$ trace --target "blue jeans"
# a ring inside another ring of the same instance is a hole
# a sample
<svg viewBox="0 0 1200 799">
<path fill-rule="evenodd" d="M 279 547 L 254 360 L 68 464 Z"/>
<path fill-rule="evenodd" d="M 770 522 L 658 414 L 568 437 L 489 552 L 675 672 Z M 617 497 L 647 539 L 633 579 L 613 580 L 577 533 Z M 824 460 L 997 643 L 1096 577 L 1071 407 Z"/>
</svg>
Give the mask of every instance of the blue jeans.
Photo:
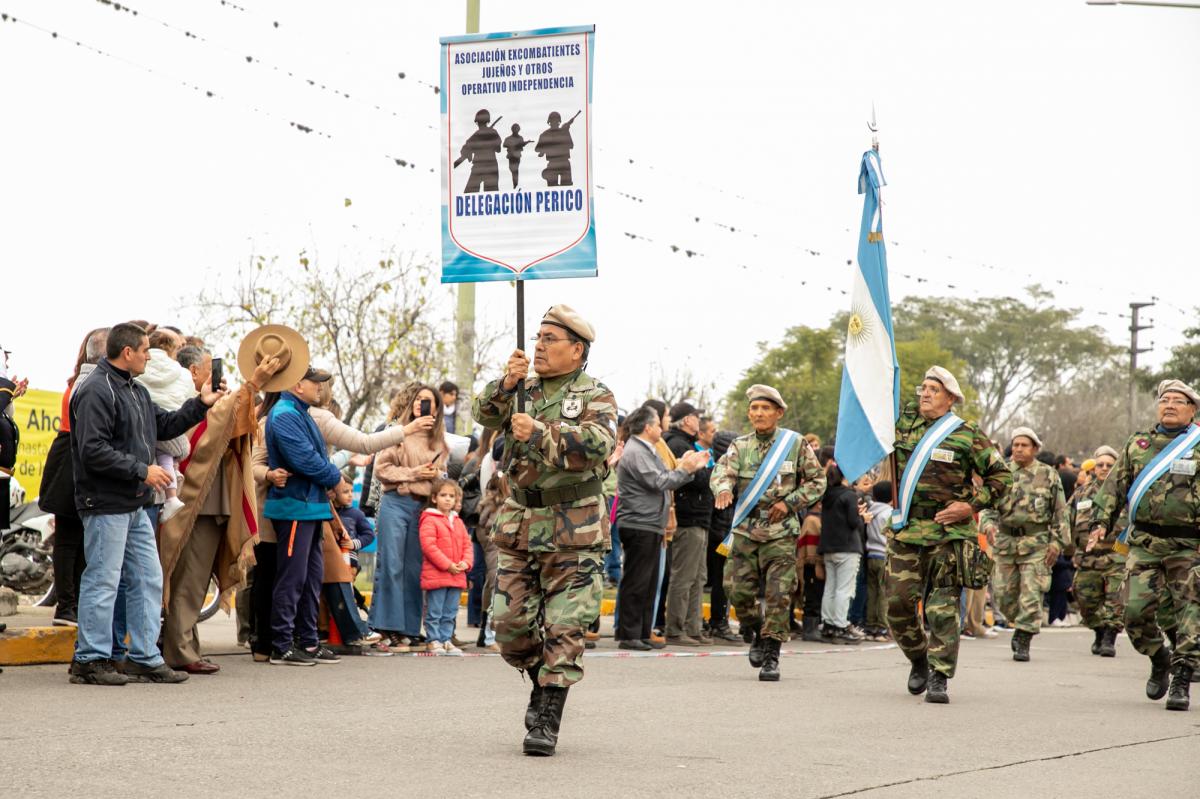
<svg viewBox="0 0 1200 799">
<path fill-rule="evenodd" d="M 394 632 L 407 636 L 417 636 L 421 633 L 422 594 L 420 575 L 424 557 L 419 542 L 419 518 L 424 505 L 419 499 L 389 491 L 382 496 L 377 513 L 377 553 L 372 596 L 368 624 L 372 630 Z"/>
<path fill-rule="evenodd" d="M 612 548 L 605 557 L 604 562 L 605 573 L 612 582 L 619 585 L 622 573 L 622 549 L 618 526 L 614 523 L 611 527 L 611 538 Z"/>
<path fill-rule="evenodd" d="M 77 638 L 75 661 L 90 662 L 114 657 L 114 623 L 119 589 L 125 589 L 125 613 L 130 641 L 128 658 L 139 664 L 154 668 L 164 662 L 157 644 L 161 623 L 163 579 L 151 518 L 143 508 L 130 513 L 106 514 L 84 514 L 84 542 L 87 564 L 80 582 Z"/>
<path fill-rule="evenodd" d="M 827 553 L 823 555 L 826 574 L 824 594 L 821 607 L 823 621 L 828 625 L 839 628 L 848 626 L 848 609 L 857 587 L 857 576 L 862 556 L 856 553 Z"/>
<path fill-rule="evenodd" d="M 449 642 L 453 635 L 456 617 L 461 595 L 461 588 L 442 588 L 425 591 L 426 604 L 425 629 L 427 638 L 431 641 Z"/>
</svg>

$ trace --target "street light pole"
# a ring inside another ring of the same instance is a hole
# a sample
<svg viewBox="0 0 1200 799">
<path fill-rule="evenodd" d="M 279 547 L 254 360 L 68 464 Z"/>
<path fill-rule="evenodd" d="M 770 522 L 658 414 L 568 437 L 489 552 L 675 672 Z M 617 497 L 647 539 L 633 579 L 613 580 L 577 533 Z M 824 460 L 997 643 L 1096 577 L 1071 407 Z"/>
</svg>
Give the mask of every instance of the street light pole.
<svg viewBox="0 0 1200 799">
<path fill-rule="evenodd" d="M 464 282 L 457 285 L 456 337 L 455 364 L 456 381 L 460 391 L 460 396 L 466 396 L 468 403 L 474 400 L 475 345 L 476 341 L 475 322 L 476 288 L 474 283 Z M 479 33 L 480 7 L 480 0 L 466 0 L 466 34 Z M 456 431 L 460 434 L 469 436 L 474 422 L 469 414 L 461 414 L 462 428 Z"/>
</svg>

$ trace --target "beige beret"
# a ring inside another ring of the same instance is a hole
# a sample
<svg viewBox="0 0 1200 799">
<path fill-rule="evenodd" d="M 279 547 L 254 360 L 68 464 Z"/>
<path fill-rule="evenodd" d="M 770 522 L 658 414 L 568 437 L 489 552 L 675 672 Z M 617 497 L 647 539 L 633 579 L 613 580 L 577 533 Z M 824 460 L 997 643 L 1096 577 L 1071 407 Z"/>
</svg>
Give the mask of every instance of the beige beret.
<svg viewBox="0 0 1200 799">
<path fill-rule="evenodd" d="M 754 384 L 747 390 L 746 395 L 748 402 L 752 402 L 756 400 L 769 400 L 781 408 L 786 411 L 788 406 L 787 405 L 778 391 L 772 387 L 760 384 Z"/>
<path fill-rule="evenodd" d="M 585 320 L 572 308 L 564 304 L 559 304 L 548 309 L 541 321 L 542 324 L 550 324 L 566 329 L 585 341 L 591 343 L 595 341 L 595 332 L 593 326 Z"/>
<path fill-rule="evenodd" d="M 956 379 L 949 371 L 942 367 L 936 365 L 929 368 L 925 375 L 925 379 L 934 379 L 940 382 L 946 389 L 951 394 L 956 397 L 958 401 L 964 401 L 965 397 Z"/>
<path fill-rule="evenodd" d="M 1010 442 L 1020 435 L 1028 438 L 1040 449 L 1042 447 L 1042 443 L 1040 439 L 1032 429 L 1028 427 L 1022 426 L 1022 427 L 1015 428 L 1010 437 Z"/>
<path fill-rule="evenodd" d="M 1102 445 L 1095 450 L 1092 457 L 1097 459 L 1102 456 L 1108 456 L 1116 460 L 1119 458 L 1117 451 L 1111 447 L 1106 445 Z"/>
<path fill-rule="evenodd" d="M 1166 392 L 1177 392 L 1187 397 L 1193 405 L 1200 406 L 1200 394 L 1189 385 L 1178 379 L 1162 380 L 1157 386 L 1156 397 L 1161 398 Z"/>
</svg>

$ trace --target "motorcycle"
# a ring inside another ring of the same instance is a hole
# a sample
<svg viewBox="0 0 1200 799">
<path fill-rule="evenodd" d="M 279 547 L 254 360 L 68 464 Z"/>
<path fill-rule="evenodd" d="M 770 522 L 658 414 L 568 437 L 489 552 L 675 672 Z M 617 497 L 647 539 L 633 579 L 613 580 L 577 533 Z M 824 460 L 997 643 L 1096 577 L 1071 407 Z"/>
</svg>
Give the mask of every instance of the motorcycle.
<svg viewBox="0 0 1200 799">
<path fill-rule="evenodd" d="M 13 504 L 10 529 L 0 531 L 0 584 L 17 592 L 31 597 L 31 604 L 38 606 L 56 606 L 57 594 L 55 590 L 52 553 L 55 533 L 54 515 L 42 513 L 35 501 Z M 215 580 L 210 583 L 199 617 L 200 623 L 210 618 L 219 610 L 219 592 Z"/>
</svg>

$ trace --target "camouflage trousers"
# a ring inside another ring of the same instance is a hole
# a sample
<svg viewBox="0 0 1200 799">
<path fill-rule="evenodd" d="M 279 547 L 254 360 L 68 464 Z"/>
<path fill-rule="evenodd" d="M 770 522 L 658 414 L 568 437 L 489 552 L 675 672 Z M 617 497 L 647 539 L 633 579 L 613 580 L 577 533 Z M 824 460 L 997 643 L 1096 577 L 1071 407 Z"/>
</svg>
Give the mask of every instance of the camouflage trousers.
<svg viewBox="0 0 1200 799">
<path fill-rule="evenodd" d="M 1109 553 L 1084 559 L 1077 557 L 1076 570 L 1073 585 L 1073 591 L 1081 613 L 1083 623 L 1092 630 L 1110 628 L 1118 631 L 1122 629 L 1125 604 L 1124 590 L 1125 580 L 1125 565 L 1123 556 Z"/>
<path fill-rule="evenodd" d="M 959 604 L 963 588 L 957 567 L 954 542 L 950 541 L 927 545 L 912 544 L 893 540 L 888 543 L 886 574 L 887 622 L 896 643 L 910 660 L 914 661 L 923 656 L 928 657 L 931 668 L 952 678 L 956 668 L 960 636 Z M 927 638 L 920 608 L 922 603 L 930 632 Z"/>
<path fill-rule="evenodd" d="M 742 535 L 734 535 L 732 548 L 724 570 L 724 587 L 730 604 L 736 612 L 740 625 L 761 625 L 761 633 L 763 637 L 785 642 L 790 639 L 789 625 L 791 608 L 791 596 L 797 585 L 796 556 L 796 536 L 785 536 L 764 542 L 755 542 Z M 761 591 L 765 595 L 764 607 L 760 608 L 758 597 Z"/>
<path fill-rule="evenodd" d="M 1039 548 L 1029 555 L 995 554 L 995 574 L 993 580 L 993 595 L 999 609 L 1012 628 L 1036 635 L 1040 630 L 1044 594 L 1051 588 L 1051 569 L 1045 565 L 1045 548 Z"/>
<path fill-rule="evenodd" d="M 602 564 L 605 553 L 601 549 L 567 550 L 555 552 L 530 552 L 499 547 L 496 583 L 491 609 L 497 643 L 505 662 L 523 671 L 541 663 L 538 679 L 540 685 L 566 687 L 583 679 L 583 668 L 580 661 L 584 651 L 585 632 L 599 616 L 602 593 Z"/>
<path fill-rule="evenodd" d="M 1195 539 L 1166 538 L 1135 532 L 1131 539 L 1126 564 L 1128 584 L 1128 596 L 1125 614 L 1126 631 L 1136 650 L 1143 655 L 1152 656 L 1165 644 L 1160 622 L 1167 620 L 1160 608 L 1165 594 L 1174 606 L 1177 647 L 1172 658 L 1172 665 L 1184 665 L 1195 670 L 1200 664 L 1200 553 Z"/>
</svg>

